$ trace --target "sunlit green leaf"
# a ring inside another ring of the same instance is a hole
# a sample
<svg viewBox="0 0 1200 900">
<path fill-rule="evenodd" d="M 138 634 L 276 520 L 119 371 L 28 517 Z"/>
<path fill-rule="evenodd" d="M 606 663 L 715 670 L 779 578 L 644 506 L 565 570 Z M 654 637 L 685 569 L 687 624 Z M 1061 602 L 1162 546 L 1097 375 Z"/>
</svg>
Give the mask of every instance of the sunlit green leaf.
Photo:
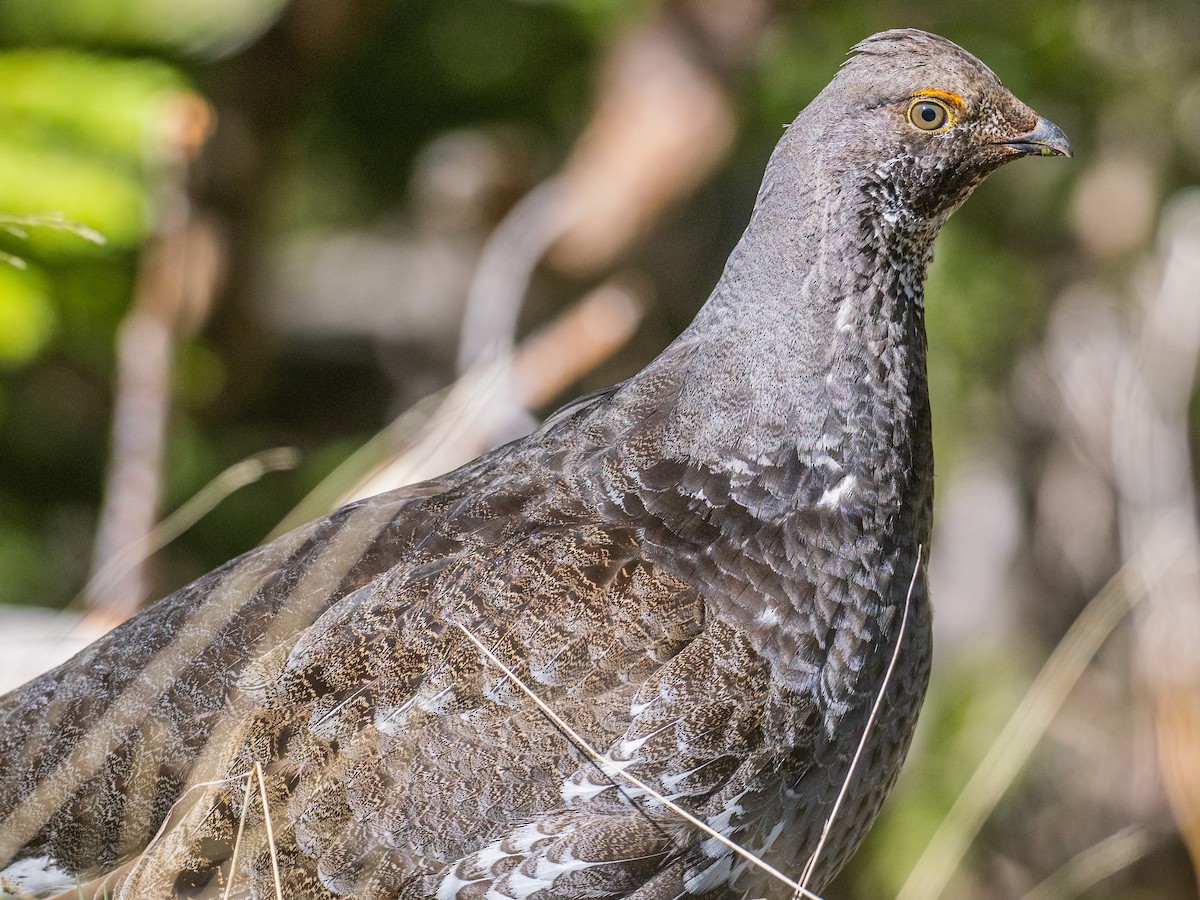
<svg viewBox="0 0 1200 900">
<path fill-rule="evenodd" d="M 272 23 L 286 4 L 286 0 L 8 0 L 0 6 L 0 31 L 32 43 L 55 43 L 74 42 L 183 52 L 210 56 L 227 53 L 243 45 Z"/>
<path fill-rule="evenodd" d="M 46 345 L 55 328 L 55 315 L 48 292 L 46 279 L 35 269 L 29 268 L 22 270 L 0 262 L 0 367 L 10 367 L 28 362 Z"/>
<path fill-rule="evenodd" d="M 17 215 L 55 213 L 103 234 L 113 249 L 138 244 L 146 235 L 150 226 L 147 187 L 135 174 L 126 168 L 82 151 L 49 144 L 40 145 L 11 140 L 11 136 L 0 132 L 0 212 Z M 0 242 L 0 249 L 12 249 L 22 255 L 26 252 L 53 255 L 91 255 L 108 252 L 68 232 L 54 229 L 32 228 L 16 247 L 8 240 Z"/>
<path fill-rule="evenodd" d="M 0 124 L 11 139 L 12 131 L 39 132 L 45 144 L 69 146 L 95 154 L 108 154 L 136 162 L 151 162 L 166 149 L 171 105 L 188 89 L 186 81 L 175 68 L 153 59 L 111 59 L 77 51 L 55 50 L 26 50 L 0 53 Z"/>
</svg>

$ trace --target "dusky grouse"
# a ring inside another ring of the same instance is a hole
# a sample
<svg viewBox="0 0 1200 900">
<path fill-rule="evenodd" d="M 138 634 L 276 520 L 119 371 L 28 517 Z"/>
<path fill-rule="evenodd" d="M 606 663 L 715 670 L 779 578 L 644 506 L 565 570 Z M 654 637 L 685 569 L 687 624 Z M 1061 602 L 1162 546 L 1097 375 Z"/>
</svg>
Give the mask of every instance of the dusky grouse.
<svg viewBox="0 0 1200 900">
<path fill-rule="evenodd" d="M 1022 155 L 1071 155 L 1062 131 L 1017 100 L 979 60 L 943 38 L 904 29 L 869 37 L 785 132 L 771 158 L 750 222 L 713 293 L 690 327 L 637 377 L 563 407 L 536 432 L 441 478 L 353 504 L 222 567 L 146 610 L 66 663 L 0 700 L 0 866 L 13 889 L 73 898 L 272 897 L 302 898 L 566 898 L 788 897 L 792 890 L 622 777 L 627 773 L 796 880 L 816 848 L 864 733 L 862 752 L 807 886 L 820 890 L 855 850 L 897 775 L 925 689 L 931 651 L 923 552 L 931 529 L 932 466 L 921 290 L 935 234 L 989 172 Z M 530 697 L 518 678 L 604 759 L 594 763 Z"/>
</svg>

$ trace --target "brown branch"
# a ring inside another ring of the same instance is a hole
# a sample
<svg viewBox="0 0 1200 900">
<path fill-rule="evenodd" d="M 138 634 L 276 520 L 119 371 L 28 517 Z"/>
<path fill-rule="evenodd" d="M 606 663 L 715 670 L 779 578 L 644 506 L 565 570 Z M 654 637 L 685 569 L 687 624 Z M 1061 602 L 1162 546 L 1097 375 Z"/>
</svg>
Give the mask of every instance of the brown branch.
<svg viewBox="0 0 1200 900">
<path fill-rule="evenodd" d="M 564 270 L 583 273 L 601 270 L 626 249 L 671 202 L 691 193 L 724 157 L 735 135 L 735 115 L 724 85 L 696 62 L 685 37 L 665 21 L 640 26 L 615 44 L 601 72 L 597 110 L 559 176 L 564 219 L 570 225 L 550 253 L 550 263 Z"/>
</svg>

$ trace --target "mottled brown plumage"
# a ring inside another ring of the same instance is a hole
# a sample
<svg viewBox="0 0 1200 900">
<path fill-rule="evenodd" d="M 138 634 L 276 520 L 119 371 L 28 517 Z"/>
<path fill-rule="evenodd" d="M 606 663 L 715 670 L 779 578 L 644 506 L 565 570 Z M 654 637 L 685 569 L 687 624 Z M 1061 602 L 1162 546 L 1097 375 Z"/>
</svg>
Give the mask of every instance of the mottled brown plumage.
<svg viewBox="0 0 1200 900">
<path fill-rule="evenodd" d="M 1006 160 L 1029 153 L 1070 153 L 1062 134 L 1010 95 L 981 63 L 943 38 L 904 30 L 871 37 L 789 129 L 771 159 L 751 222 L 712 296 L 691 327 L 638 377 L 560 409 L 540 430 L 441 478 L 350 506 L 235 561 L 155 605 L 62 666 L 0 700 L 0 864 L 11 883 L 38 891 L 136 898 L 273 894 L 276 865 L 286 897 L 418 898 L 636 898 L 788 896 L 790 891 L 619 778 L 625 770 L 794 878 L 812 855 L 878 696 L 884 701 L 809 887 L 819 888 L 842 866 L 869 827 L 903 760 L 928 676 L 930 615 L 921 556 L 930 531 L 932 473 L 922 300 L 923 278 L 938 228 L 978 182 Z M 606 758 L 593 764 L 467 636 L 474 635 Z"/>
</svg>

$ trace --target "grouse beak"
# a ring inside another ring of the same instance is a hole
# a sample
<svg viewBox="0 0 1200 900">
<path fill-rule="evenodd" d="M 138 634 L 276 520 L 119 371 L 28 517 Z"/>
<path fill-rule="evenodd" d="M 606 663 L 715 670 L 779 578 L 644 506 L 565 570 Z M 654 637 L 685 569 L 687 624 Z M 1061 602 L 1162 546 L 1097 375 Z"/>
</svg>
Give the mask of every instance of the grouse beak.
<svg viewBox="0 0 1200 900">
<path fill-rule="evenodd" d="M 1032 131 L 1000 143 L 1004 146 L 1024 155 L 1057 156 L 1072 158 L 1073 152 L 1070 141 L 1059 127 L 1045 118 L 1039 116 Z"/>
</svg>

